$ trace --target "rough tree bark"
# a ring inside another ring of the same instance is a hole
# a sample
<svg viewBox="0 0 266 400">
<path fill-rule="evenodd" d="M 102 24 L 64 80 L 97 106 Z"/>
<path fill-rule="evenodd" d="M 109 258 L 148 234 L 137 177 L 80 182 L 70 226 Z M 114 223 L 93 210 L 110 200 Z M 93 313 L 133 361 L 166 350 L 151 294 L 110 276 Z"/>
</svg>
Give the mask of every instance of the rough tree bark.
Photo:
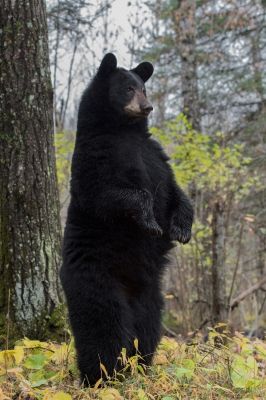
<svg viewBox="0 0 266 400">
<path fill-rule="evenodd" d="M 191 123 L 194 129 L 198 131 L 200 130 L 200 122 L 199 101 L 198 86 L 197 69 L 196 48 L 196 2 L 193 0 L 181 0 L 179 3 L 179 7 L 174 12 L 174 22 L 177 46 L 181 62 L 181 88 L 183 103 L 183 112 Z"/>
<path fill-rule="evenodd" d="M 25 335 L 41 338 L 48 335 L 47 329 L 61 299 L 58 277 L 58 268 L 60 260 L 61 231 L 59 217 L 59 205 L 57 183 L 55 168 L 55 154 L 53 142 L 53 93 L 51 84 L 48 53 L 48 40 L 45 3 L 43 0 L 0 0 L 0 108 L 1 112 L 0 125 L 0 332 L 5 330 L 7 313 L 9 309 L 9 328 L 14 337 Z"/>
</svg>

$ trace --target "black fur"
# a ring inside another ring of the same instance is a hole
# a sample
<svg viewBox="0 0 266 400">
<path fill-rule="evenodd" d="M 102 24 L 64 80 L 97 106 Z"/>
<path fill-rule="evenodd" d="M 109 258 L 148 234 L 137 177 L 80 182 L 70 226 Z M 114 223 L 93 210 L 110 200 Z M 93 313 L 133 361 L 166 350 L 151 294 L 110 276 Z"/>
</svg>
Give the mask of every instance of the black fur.
<svg viewBox="0 0 266 400">
<path fill-rule="evenodd" d="M 136 69 L 129 71 L 116 67 L 115 55 L 108 54 L 103 60 L 97 74 L 82 96 L 79 110 L 77 135 L 72 164 L 71 197 L 64 237 L 63 262 L 61 278 L 67 301 L 70 320 L 74 335 L 81 378 L 85 383 L 93 384 L 101 377 L 100 362 L 104 364 L 109 374 L 120 367 L 117 360 L 122 348 L 126 348 L 129 356 L 135 354 L 133 339 L 138 338 L 140 352 L 146 364 L 150 363 L 160 338 L 160 319 L 163 302 L 160 290 L 160 283 L 166 260 L 166 255 L 175 239 L 185 244 L 190 240 L 193 210 L 187 197 L 176 184 L 167 157 L 158 143 L 149 136 L 146 116 L 133 117 L 126 114 L 123 108 L 133 96 L 128 87 L 145 92 L 143 80 L 147 80 L 154 70 L 150 63 L 142 63 Z"/>
</svg>

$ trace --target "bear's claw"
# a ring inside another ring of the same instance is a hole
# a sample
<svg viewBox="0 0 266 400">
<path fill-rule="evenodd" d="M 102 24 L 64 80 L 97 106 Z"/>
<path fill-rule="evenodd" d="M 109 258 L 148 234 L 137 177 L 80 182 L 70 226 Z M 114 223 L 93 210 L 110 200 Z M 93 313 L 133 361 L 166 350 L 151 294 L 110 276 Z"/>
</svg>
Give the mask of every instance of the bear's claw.
<svg viewBox="0 0 266 400">
<path fill-rule="evenodd" d="M 178 226 L 172 226 L 171 228 L 170 235 L 170 239 L 173 240 L 177 241 L 183 244 L 185 244 L 189 242 L 191 238 L 191 230 L 186 228 L 176 227 Z"/>
</svg>

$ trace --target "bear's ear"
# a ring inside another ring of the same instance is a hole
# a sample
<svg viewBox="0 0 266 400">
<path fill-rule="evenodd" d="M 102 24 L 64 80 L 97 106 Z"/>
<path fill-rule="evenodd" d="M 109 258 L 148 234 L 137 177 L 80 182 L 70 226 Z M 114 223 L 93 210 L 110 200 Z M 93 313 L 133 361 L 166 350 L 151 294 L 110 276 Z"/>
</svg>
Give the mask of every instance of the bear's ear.
<svg viewBox="0 0 266 400">
<path fill-rule="evenodd" d="M 133 72 L 140 76 L 141 79 L 145 82 L 152 76 L 154 69 L 152 64 L 148 62 L 142 62 L 135 68 L 131 70 Z"/>
<path fill-rule="evenodd" d="M 101 63 L 97 74 L 103 76 L 107 76 L 116 69 L 117 64 L 117 60 L 114 54 L 110 53 L 109 53 L 105 55 Z"/>
</svg>

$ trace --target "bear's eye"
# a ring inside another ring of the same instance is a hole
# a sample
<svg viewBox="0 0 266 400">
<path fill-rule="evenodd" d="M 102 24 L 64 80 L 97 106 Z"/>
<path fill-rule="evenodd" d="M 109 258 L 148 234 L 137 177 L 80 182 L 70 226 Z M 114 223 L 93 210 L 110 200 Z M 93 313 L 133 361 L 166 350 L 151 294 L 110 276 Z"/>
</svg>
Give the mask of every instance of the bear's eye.
<svg viewBox="0 0 266 400">
<path fill-rule="evenodd" d="M 134 92 L 134 88 L 131 86 L 130 85 L 127 89 L 128 92 Z"/>
<path fill-rule="evenodd" d="M 146 90 L 144 86 L 142 89 L 142 90 L 145 96 L 146 96 Z"/>
</svg>

